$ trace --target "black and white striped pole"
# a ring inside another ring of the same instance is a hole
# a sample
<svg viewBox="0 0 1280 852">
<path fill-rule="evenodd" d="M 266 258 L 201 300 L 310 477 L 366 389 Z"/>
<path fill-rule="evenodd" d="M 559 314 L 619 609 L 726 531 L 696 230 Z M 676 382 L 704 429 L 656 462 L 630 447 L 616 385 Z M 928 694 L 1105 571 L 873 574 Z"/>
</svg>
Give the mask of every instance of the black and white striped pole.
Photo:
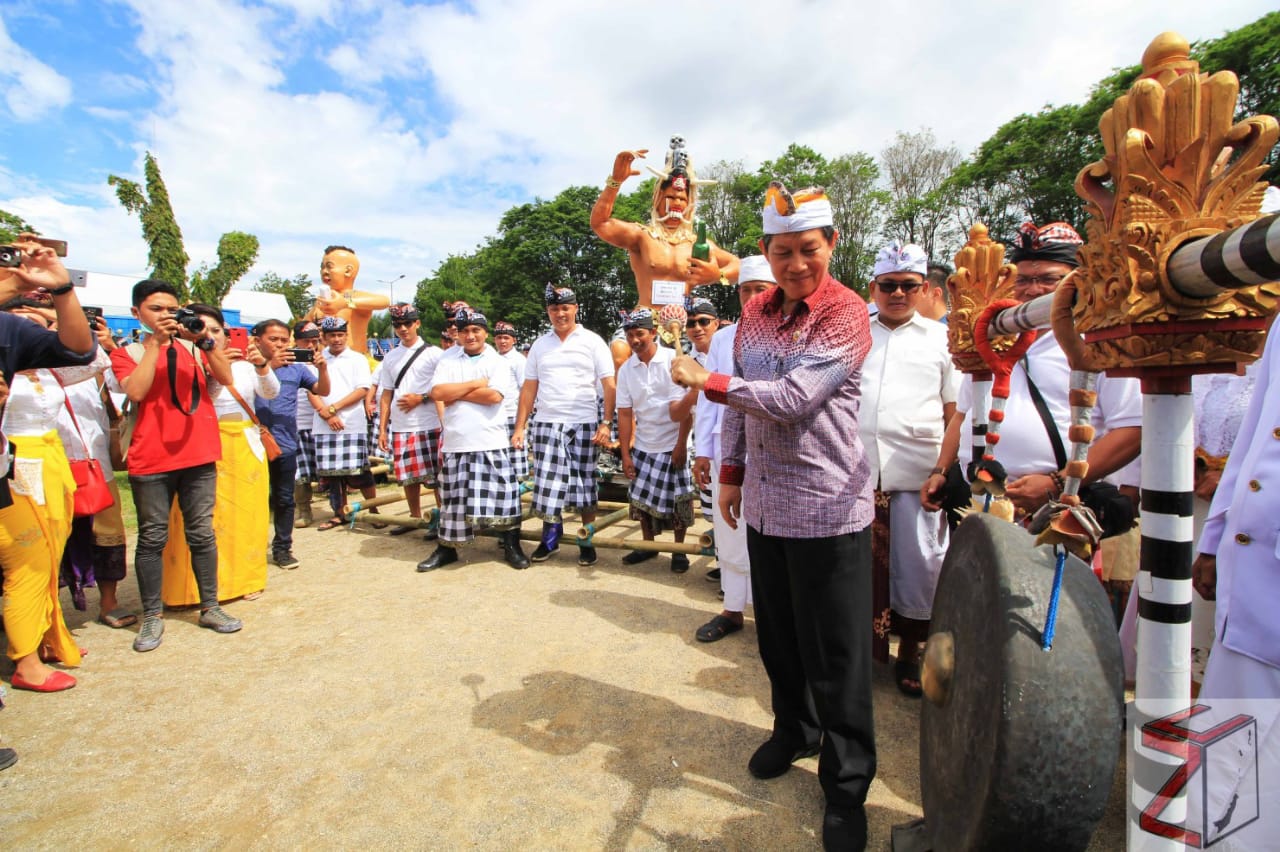
<svg viewBox="0 0 1280 852">
<path fill-rule="evenodd" d="M 1141 719 L 1160 719 L 1188 708 L 1190 695 L 1193 535 L 1194 408 L 1191 386 L 1192 368 L 1166 372 L 1153 371 L 1141 374 L 1143 401 L 1141 504 L 1142 531 L 1139 572 L 1134 590 L 1139 595 L 1135 708 Z M 1218 235 L 1187 242 L 1170 256 L 1167 266 L 1168 283 L 1179 293 L 1192 298 L 1210 298 L 1231 290 L 1280 280 L 1280 215 L 1272 214 Z M 991 334 L 1012 334 L 1049 325 L 1053 293 L 996 314 L 989 327 Z M 1131 802 L 1137 811 L 1152 802 L 1177 759 L 1151 757 L 1134 764 Z M 1135 848 L 1181 850 L 1184 844 L 1160 833 L 1159 827 L 1139 825 L 1128 837 Z M 1179 825 L 1186 817 L 1186 793 L 1169 800 L 1160 819 L 1164 824 Z"/>
</svg>

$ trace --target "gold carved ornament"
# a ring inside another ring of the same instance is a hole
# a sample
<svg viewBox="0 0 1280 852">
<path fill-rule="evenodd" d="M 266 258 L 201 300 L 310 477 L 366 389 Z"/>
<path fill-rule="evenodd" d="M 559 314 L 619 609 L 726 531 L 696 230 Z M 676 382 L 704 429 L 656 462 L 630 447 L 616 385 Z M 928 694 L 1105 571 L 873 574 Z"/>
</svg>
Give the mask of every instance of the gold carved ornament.
<svg viewBox="0 0 1280 852">
<path fill-rule="evenodd" d="M 1005 247 L 991 239 L 985 225 L 976 224 L 970 228 L 968 241 L 954 258 L 956 270 L 948 279 L 947 284 L 951 297 L 951 305 L 948 317 L 948 340 L 953 362 L 959 370 L 967 374 L 990 373 L 990 368 L 976 349 L 974 324 L 986 306 L 997 299 L 1012 299 L 1016 266 L 1004 263 Z M 991 339 L 991 348 L 998 353 L 1007 351 L 1015 342 L 1017 336 L 1003 336 Z"/>
<path fill-rule="evenodd" d="M 1103 115 L 1099 125 L 1106 155 L 1078 173 L 1075 188 L 1087 207 L 1086 242 L 1079 252 L 1081 264 L 1072 277 L 1078 296 L 1072 313 L 1076 329 L 1085 339 L 1085 369 L 1120 374 L 1226 371 L 1256 358 L 1263 342 L 1266 317 L 1276 309 L 1280 283 L 1274 282 L 1228 291 L 1206 298 L 1185 297 L 1171 286 L 1166 269 L 1170 256 L 1186 242 L 1246 224 L 1258 217 L 1266 184 L 1257 180 L 1265 171 L 1264 159 L 1280 137 L 1280 127 L 1271 116 L 1257 116 L 1234 122 L 1240 82 L 1232 72 L 1201 73 L 1183 37 L 1167 32 L 1153 40 L 1143 56 L 1143 76 Z"/>
</svg>

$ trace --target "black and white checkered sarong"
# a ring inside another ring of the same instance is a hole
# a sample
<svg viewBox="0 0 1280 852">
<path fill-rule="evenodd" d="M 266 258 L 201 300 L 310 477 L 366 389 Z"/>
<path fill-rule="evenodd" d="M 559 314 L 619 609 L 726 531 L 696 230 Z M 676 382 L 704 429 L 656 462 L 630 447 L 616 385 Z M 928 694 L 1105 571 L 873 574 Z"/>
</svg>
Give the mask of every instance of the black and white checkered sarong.
<svg viewBox="0 0 1280 852">
<path fill-rule="evenodd" d="M 587 511 L 594 511 L 598 501 L 596 479 L 597 447 L 591 443 L 595 430 L 595 423 L 562 424 L 534 421 L 530 428 L 530 443 L 533 451 L 534 485 L 532 508 L 534 514 L 543 520 L 553 523 L 562 523 L 562 509 L 567 507 Z"/>
<path fill-rule="evenodd" d="M 692 501 L 695 494 L 690 470 L 687 465 L 675 466 L 672 461 L 672 453 L 652 453 L 632 448 L 631 457 L 636 470 L 636 478 L 632 481 L 629 492 L 630 516 L 637 520 L 641 512 L 654 522 L 656 531 L 666 528 L 685 529 L 693 523 Z"/>
<path fill-rule="evenodd" d="M 522 481 L 529 479 L 529 447 L 527 446 L 521 450 L 511 449 L 511 457 L 513 465 L 517 478 Z M 516 417 L 509 417 L 507 423 L 508 438 L 509 440 L 515 435 Z"/>
<path fill-rule="evenodd" d="M 515 476 L 508 449 L 443 454 L 440 480 L 441 507 L 439 522 L 439 538 L 450 546 L 472 541 L 474 528 L 489 528 L 506 529 L 520 524 L 521 512 L 519 484 Z"/>
<path fill-rule="evenodd" d="M 321 477 L 357 475 L 368 468 L 367 433 L 343 431 L 313 434 L 315 448 L 316 474 Z"/>
<path fill-rule="evenodd" d="M 316 452 L 313 431 L 300 429 L 297 434 L 297 440 L 298 444 L 296 482 L 309 483 L 316 478 Z"/>
</svg>

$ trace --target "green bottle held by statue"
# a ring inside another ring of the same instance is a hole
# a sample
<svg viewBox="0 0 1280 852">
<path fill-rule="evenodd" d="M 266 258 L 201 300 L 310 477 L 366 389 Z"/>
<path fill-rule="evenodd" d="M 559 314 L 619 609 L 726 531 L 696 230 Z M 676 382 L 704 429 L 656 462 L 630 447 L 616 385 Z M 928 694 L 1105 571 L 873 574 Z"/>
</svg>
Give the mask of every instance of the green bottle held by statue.
<svg viewBox="0 0 1280 852">
<path fill-rule="evenodd" d="M 692 248 L 692 258 L 704 261 L 710 261 L 710 248 L 707 238 L 707 230 L 705 221 L 699 221 L 697 224 L 697 239 Z"/>
</svg>

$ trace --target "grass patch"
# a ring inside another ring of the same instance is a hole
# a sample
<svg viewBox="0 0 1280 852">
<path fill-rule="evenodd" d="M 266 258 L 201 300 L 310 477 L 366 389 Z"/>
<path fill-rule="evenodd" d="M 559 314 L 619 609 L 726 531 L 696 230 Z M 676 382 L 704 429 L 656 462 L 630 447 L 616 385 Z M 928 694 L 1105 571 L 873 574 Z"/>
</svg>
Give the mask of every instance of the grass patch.
<svg viewBox="0 0 1280 852">
<path fill-rule="evenodd" d="M 116 471 L 114 475 L 115 483 L 119 489 L 122 516 L 125 528 L 132 533 L 136 533 L 137 526 L 136 515 L 136 510 L 133 499 L 127 471 Z"/>
</svg>

